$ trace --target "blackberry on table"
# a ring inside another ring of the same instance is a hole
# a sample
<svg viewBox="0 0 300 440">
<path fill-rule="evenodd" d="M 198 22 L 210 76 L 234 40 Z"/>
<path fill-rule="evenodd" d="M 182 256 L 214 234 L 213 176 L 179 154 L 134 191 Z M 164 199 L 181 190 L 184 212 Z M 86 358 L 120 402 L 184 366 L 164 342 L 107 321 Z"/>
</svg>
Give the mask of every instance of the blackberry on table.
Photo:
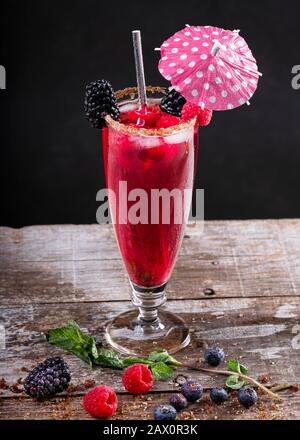
<svg viewBox="0 0 300 440">
<path fill-rule="evenodd" d="M 53 357 L 45 360 L 32 370 L 25 379 L 24 386 L 25 391 L 29 396 L 38 398 L 39 399 L 47 398 L 61 392 L 67 388 L 71 379 L 71 375 L 68 366 L 61 357 Z"/>
<path fill-rule="evenodd" d="M 181 112 L 183 107 L 186 102 L 186 99 L 178 92 L 174 89 L 171 89 L 165 97 L 163 97 L 160 103 L 160 109 L 164 112 L 165 112 L 174 116 L 181 117 Z"/>
<path fill-rule="evenodd" d="M 104 118 L 105 116 L 109 115 L 115 120 L 119 120 L 120 112 L 117 103 L 113 88 L 109 82 L 103 79 L 94 81 L 86 86 L 84 106 L 85 110 L 86 119 L 90 122 L 93 128 L 101 129 L 106 125 Z"/>
</svg>

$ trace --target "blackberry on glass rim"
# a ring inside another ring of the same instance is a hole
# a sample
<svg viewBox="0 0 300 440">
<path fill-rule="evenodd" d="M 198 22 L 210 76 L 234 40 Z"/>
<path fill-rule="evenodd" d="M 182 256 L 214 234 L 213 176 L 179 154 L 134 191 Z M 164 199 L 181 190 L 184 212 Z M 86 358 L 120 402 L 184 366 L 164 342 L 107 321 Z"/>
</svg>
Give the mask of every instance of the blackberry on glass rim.
<svg viewBox="0 0 300 440">
<path fill-rule="evenodd" d="M 105 127 L 105 122 L 104 117 L 109 115 L 115 120 L 119 120 L 120 112 L 116 102 L 114 91 L 111 85 L 108 81 L 102 79 L 100 80 L 94 81 L 86 86 L 84 106 L 85 110 L 86 118 L 91 124 L 93 128 L 97 128 L 100 129 Z"/>
<path fill-rule="evenodd" d="M 163 97 L 160 103 L 160 107 L 162 111 L 174 116 L 181 117 L 182 108 L 186 102 L 186 99 L 178 92 L 174 89 L 172 89 L 165 95 L 167 96 Z"/>
</svg>

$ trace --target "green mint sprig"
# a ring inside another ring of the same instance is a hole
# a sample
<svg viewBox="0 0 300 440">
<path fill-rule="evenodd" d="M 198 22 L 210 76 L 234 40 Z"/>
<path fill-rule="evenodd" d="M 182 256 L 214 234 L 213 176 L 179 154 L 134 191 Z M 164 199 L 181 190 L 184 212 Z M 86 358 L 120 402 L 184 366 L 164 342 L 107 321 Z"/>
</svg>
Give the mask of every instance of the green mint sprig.
<svg viewBox="0 0 300 440">
<path fill-rule="evenodd" d="M 96 340 L 93 336 L 83 333 L 78 325 L 75 321 L 69 321 L 67 325 L 63 327 L 50 329 L 46 334 L 47 341 L 51 344 L 55 345 L 72 353 L 81 359 L 85 362 L 92 366 L 95 361 L 98 357 L 98 350 L 96 346 Z"/>
<path fill-rule="evenodd" d="M 227 367 L 228 371 L 231 371 L 240 374 L 247 375 L 249 371 L 249 369 L 245 366 L 241 364 L 238 360 L 232 359 L 227 362 Z M 240 379 L 238 375 L 231 375 L 226 379 L 225 383 L 227 387 L 234 390 L 238 390 L 244 386 L 245 386 L 246 382 L 246 381 Z"/>
<path fill-rule="evenodd" d="M 109 349 L 96 347 L 96 338 L 83 332 L 75 321 L 69 321 L 66 326 L 57 328 L 50 329 L 46 334 L 47 341 L 51 344 L 71 352 L 92 367 L 97 366 L 106 367 L 114 369 L 123 369 L 131 365 L 142 363 L 148 365 L 151 370 L 155 380 L 168 380 L 172 375 L 175 368 L 182 364 L 164 350 L 153 351 L 146 359 L 138 358 L 120 358 L 118 354 L 114 351 Z"/>
</svg>

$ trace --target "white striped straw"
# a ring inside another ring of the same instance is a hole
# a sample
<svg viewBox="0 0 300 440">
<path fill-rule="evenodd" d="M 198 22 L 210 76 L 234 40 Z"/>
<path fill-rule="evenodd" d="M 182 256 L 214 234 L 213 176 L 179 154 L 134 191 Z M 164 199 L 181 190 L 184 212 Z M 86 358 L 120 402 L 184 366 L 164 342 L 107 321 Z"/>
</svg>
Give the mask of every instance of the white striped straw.
<svg viewBox="0 0 300 440">
<path fill-rule="evenodd" d="M 138 92 L 139 103 L 141 107 L 145 107 L 147 103 L 146 89 L 145 82 L 144 70 L 143 59 L 141 39 L 141 34 L 139 30 L 134 30 L 136 31 L 132 31 L 133 42 L 135 61 L 136 72 Z"/>
</svg>

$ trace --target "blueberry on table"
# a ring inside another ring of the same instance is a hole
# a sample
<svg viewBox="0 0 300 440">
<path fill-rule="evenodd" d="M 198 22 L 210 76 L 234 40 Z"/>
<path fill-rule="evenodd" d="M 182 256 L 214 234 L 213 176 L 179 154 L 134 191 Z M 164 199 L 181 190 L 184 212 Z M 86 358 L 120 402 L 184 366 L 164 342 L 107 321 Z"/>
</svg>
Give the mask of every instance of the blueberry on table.
<svg viewBox="0 0 300 440">
<path fill-rule="evenodd" d="M 157 420 L 175 420 L 177 415 L 176 409 L 172 406 L 167 404 L 162 404 L 155 408 L 154 413 L 154 419 Z"/>
<path fill-rule="evenodd" d="M 184 396 L 187 400 L 189 402 L 194 402 L 200 399 L 203 395 L 203 389 L 202 385 L 197 382 L 197 381 L 189 379 L 182 386 L 181 391 Z"/>
<path fill-rule="evenodd" d="M 210 397 L 213 402 L 217 404 L 221 404 L 228 400 L 229 397 L 228 394 L 225 389 L 221 388 L 212 388 L 210 392 Z"/>
<path fill-rule="evenodd" d="M 255 390 L 249 387 L 242 387 L 238 392 L 238 399 L 239 401 L 244 407 L 249 408 L 257 403 L 257 398 L 258 400 L 257 394 Z"/>
<path fill-rule="evenodd" d="M 207 363 L 212 366 L 217 366 L 224 360 L 225 356 L 224 350 L 222 348 L 216 347 L 211 347 L 204 352 L 204 357 Z"/>
<path fill-rule="evenodd" d="M 175 411 L 180 411 L 187 407 L 188 403 L 186 398 L 181 394 L 172 394 L 169 400 L 170 405 L 174 407 L 177 410 Z"/>
</svg>

